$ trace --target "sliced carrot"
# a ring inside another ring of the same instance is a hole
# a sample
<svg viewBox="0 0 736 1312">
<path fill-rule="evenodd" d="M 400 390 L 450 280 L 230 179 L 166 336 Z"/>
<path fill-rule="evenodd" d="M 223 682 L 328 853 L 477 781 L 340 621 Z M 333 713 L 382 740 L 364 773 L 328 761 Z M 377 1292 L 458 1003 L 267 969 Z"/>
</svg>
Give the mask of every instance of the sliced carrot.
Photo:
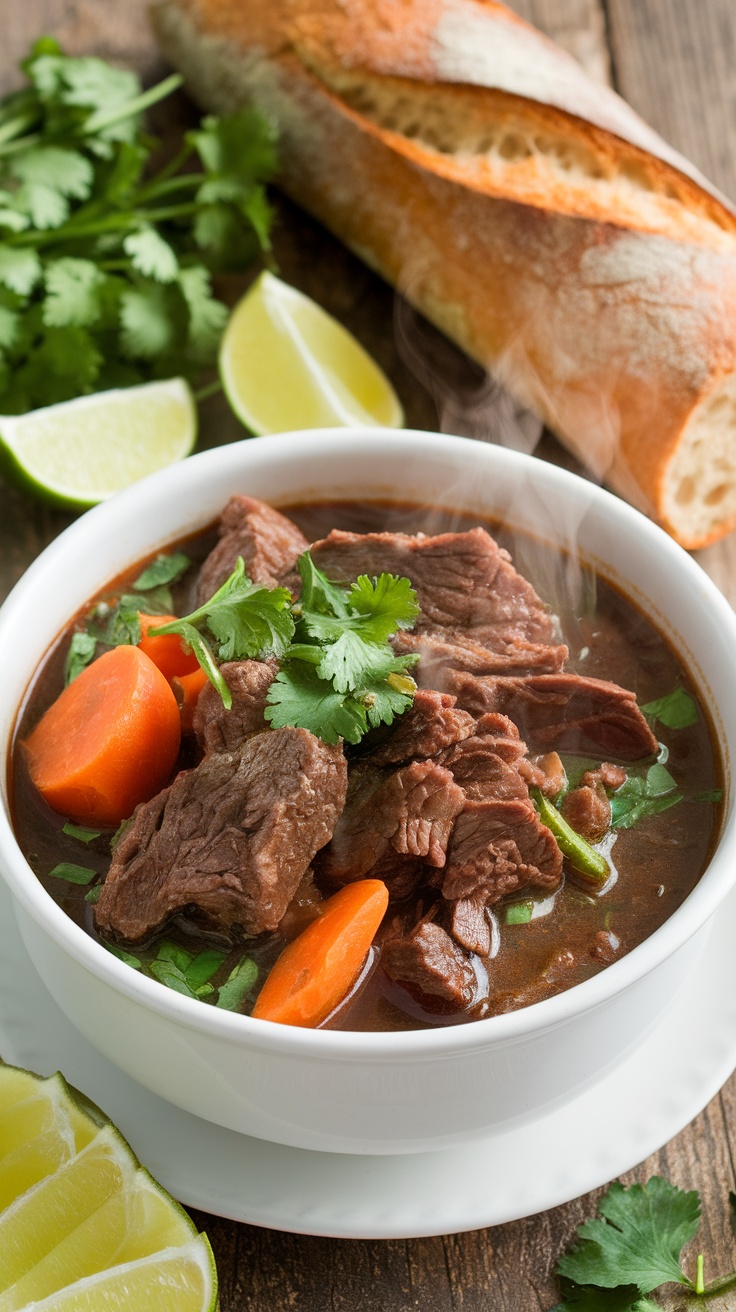
<svg viewBox="0 0 736 1312">
<path fill-rule="evenodd" d="M 200 668 L 196 656 L 177 634 L 170 634 L 148 637 L 149 629 L 174 622 L 177 617 L 170 615 L 152 615 L 139 613 L 142 637 L 137 646 L 148 656 L 167 679 L 194 673 Z"/>
<path fill-rule="evenodd" d="M 171 686 L 179 708 L 182 732 L 192 732 L 194 712 L 201 692 L 208 681 L 207 675 L 200 666 L 193 673 L 171 678 Z"/>
<path fill-rule="evenodd" d="M 122 645 L 102 655 L 69 684 L 42 717 L 24 744 L 30 774 L 35 786 L 54 810 L 79 822 L 115 826 L 130 815 L 138 803 L 149 799 L 166 784 L 177 758 L 180 740 L 180 717 L 175 697 L 163 674 L 138 647 Z"/>
<path fill-rule="evenodd" d="M 290 943 L 275 963 L 262 988 L 252 1013 L 254 1017 L 302 1027 L 317 1027 L 347 994 L 357 978 L 388 904 L 388 890 L 382 880 L 366 879 L 348 885 L 326 901 L 321 916 Z"/>
</svg>

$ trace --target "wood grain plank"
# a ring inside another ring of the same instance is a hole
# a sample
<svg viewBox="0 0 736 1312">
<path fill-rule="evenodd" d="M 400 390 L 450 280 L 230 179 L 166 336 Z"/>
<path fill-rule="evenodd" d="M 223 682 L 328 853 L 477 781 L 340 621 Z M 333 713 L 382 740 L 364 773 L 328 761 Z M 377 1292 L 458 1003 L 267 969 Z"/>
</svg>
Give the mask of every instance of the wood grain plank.
<svg viewBox="0 0 736 1312">
<path fill-rule="evenodd" d="M 611 69 L 606 29 L 606 19 L 603 0 L 510 0 L 509 6 L 548 35 L 577 59 L 591 76 L 606 83 L 611 80 Z"/>
<path fill-rule="evenodd" d="M 733 57 L 736 46 L 736 7 L 731 0 L 668 0 L 607 0 L 608 19 L 618 90 L 662 135 L 691 159 L 730 196 L 736 200 L 736 81 L 733 74 Z"/>
</svg>

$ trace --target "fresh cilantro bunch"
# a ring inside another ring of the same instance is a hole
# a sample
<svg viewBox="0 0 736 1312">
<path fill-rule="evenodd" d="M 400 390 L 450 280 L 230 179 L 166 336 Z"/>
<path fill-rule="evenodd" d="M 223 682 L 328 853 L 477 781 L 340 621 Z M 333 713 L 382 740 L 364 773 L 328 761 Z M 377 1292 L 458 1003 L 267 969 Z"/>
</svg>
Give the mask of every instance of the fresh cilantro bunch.
<svg viewBox="0 0 736 1312">
<path fill-rule="evenodd" d="M 90 392 L 177 374 L 195 378 L 213 359 L 228 311 L 212 294 L 210 271 L 243 266 L 268 247 L 270 212 L 263 185 L 275 166 L 272 128 L 254 111 L 242 110 L 226 118 L 205 118 L 198 130 L 187 133 L 176 156 L 155 174 L 148 171 L 155 142 L 144 132 L 143 111 L 182 84 L 178 74 L 143 93 L 136 76 L 98 59 L 66 57 L 54 39 L 46 37 L 37 42 L 21 66 L 30 84 L 0 102 L 0 413 L 18 413 Z"/>
<path fill-rule="evenodd" d="M 383 572 L 375 581 L 361 575 L 348 590 L 329 580 L 313 563 L 308 550 L 297 561 L 302 583 L 301 601 L 292 608 L 297 621 L 293 641 L 286 651 L 284 662 L 268 693 L 265 716 L 274 728 L 292 725 L 307 728 L 330 744 L 342 738 L 356 745 L 370 728 L 390 723 L 412 704 L 415 685 L 407 672 L 418 656 L 396 656 L 387 639 L 399 629 L 412 628 L 420 608 L 409 580 Z"/>
<path fill-rule="evenodd" d="M 550 1312 L 657 1312 L 658 1305 L 647 1296 L 662 1285 L 674 1282 L 684 1287 L 694 1310 L 705 1307 L 704 1298 L 717 1297 L 736 1287 L 736 1272 L 705 1285 L 702 1254 L 697 1257 L 695 1279 L 685 1274 L 682 1267 L 682 1250 L 698 1233 L 700 1217 L 699 1193 L 680 1189 L 658 1176 L 643 1185 L 636 1184 L 627 1188 L 615 1181 L 599 1203 L 600 1219 L 589 1220 L 579 1227 L 577 1242 L 556 1264 L 565 1300 Z M 733 1219 L 735 1197 L 731 1194 L 730 1205 Z"/>
</svg>

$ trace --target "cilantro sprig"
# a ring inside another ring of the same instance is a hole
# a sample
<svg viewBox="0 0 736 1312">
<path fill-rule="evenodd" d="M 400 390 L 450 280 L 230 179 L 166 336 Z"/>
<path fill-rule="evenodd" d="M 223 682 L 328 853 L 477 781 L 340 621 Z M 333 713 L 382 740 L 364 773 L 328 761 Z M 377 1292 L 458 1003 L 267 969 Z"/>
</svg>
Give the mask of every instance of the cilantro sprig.
<svg viewBox="0 0 736 1312">
<path fill-rule="evenodd" d="M 295 726 L 308 728 L 330 744 L 342 738 L 356 745 L 370 728 L 390 723 L 412 704 L 415 685 L 407 672 L 419 657 L 396 656 L 387 639 L 398 630 L 412 627 L 420 610 L 409 580 L 385 573 L 372 580 L 363 574 L 348 589 L 332 582 L 317 568 L 307 550 L 296 562 L 303 585 L 300 602 L 292 609 L 297 621 L 293 641 L 287 650 L 281 669 L 268 691 L 265 715 L 273 727 Z"/>
<path fill-rule="evenodd" d="M 167 624 L 149 629 L 149 636 L 177 633 L 191 649 L 228 709 L 232 706 L 232 695 L 220 671 L 212 643 L 202 630 L 208 630 L 213 639 L 220 660 L 227 661 L 273 655 L 279 658 L 287 651 L 295 628 L 290 609 L 291 595 L 286 588 L 269 589 L 254 584 L 245 572 L 243 558 L 239 557 L 234 570 L 209 601 L 187 616 Z"/>
<path fill-rule="evenodd" d="M 227 953 L 207 947 L 195 954 L 178 944 L 165 940 L 159 944 L 155 958 L 145 961 L 115 945 L 104 942 L 103 946 L 113 955 L 133 969 L 139 970 L 172 990 L 192 999 L 202 1001 L 210 1000 L 219 1008 L 233 1011 L 238 1009 L 258 977 L 258 968 L 252 958 L 242 957 L 219 986 L 212 982 L 227 959 Z"/>
<path fill-rule="evenodd" d="M 136 76 L 98 59 L 66 57 L 53 37 L 43 37 L 21 65 L 29 84 L 0 102 L 0 412 L 18 413 L 98 390 L 176 374 L 196 378 L 213 359 L 228 311 L 212 294 L 211 272 L 243 267 L 268 246 L 270 211 L 263 185 L 276 166 L 271 126 L 253 110 L 242 110 L 226 118 L 205 117 L 199 129 L 187 133 L 175 158 L 153 175 L 148 169 L 156 142 L 144 131 L 144 111 L 182 85 L 178 74 L 143 92 Z"/>
<path fill-rule="evenodd" d="M 705 1306 L 703 1299 L 720 1296 L 736 1287 L 736 1271 L 706 1284 L 704 1280 L 702 1253 L 697 1258 L 694 1278 L 684 1273 L 682 1250 L 697 1235 L 700 1219 L 700 1199 L 697 1191 L 685 1191 L 656 1175 L 643 1185 L 635 1184 L 627 1188 L 615 1181 L 598 1204 L 600 1217 L 582 1223 L 572 1250 L 558 1260 L 556 1269 L 564 1299 L 550 1312 L 656 1312 L 658 1305 L 646 1296 L 672 1282 L 684 1287 L 686 1306 L 692 1305 L 694 1311 Z M 733 1216 L 734 1195 L 728 1199 Z"/>
</svg>

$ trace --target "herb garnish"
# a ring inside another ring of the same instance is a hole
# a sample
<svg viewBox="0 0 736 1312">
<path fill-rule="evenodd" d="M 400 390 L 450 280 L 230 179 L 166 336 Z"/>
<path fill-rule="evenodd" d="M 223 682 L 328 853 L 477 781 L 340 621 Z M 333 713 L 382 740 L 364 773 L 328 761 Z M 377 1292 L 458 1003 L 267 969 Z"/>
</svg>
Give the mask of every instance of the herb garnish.
<svg viewBox="0 0 736 1312">
<path fill-rule="evenodd" d="M 699 716 L 697 706 L 693 698 L 682 687 L 678 687 L 663 697 L 641 706 L 642 713 L 653 721 L 658 721 L 669 728 L 679 729 L 688 727 L 698 722 Z"/>
<path fill-rule="evenodd" d="M 270 655 L 283 656 L 294 633 L 294 621 L 290 612 L 291 596 L 286 588 L 269 589 L 254 584 L 246 574 L 243 561 L 240 556 L 233 571 L 210 600 L 189 615 L 170 623 L 149 629 L 150 636 L 177 633 L 191 649 L 228 709 L 233 705 L 231 693 L 220 671 L 211 644 L 201 631 L 206 628 L 216 641 L 219 659 L 225 661 Z"/>
<path fill-rule="evenodd" d="M 96 878 L 98 871 L 72 863 L 63 862 L 58 864 L 48 872 L 50 877 L 59 878 L 78 885 L 86 885 Z"/>
<path fill-rule="evenodd" d="M 415 685 L 407 672 L 418 656 L 396 656 L 387 639 L 398 630 L 412 628 L 420 608 L 409 580 L 385 572 L 373 581 L 363 574 L 348 589 L 330 581 L 315 565 L 307 551 L 297 561 L 302 583 L 301 601 L 292 608 L 297 619 L 294 640 L 286 652 L 284 663 L 267 695 L 266 717 L 273 727 L 294 725 L 312 730 L 328 743 L 336 743 L 341 737 L 356 745 L 370 728 L 390 723 L 412 704 Z"/>
<path fill-rule="evenodd" d="M 250 958 L 242 957 L 223 984 L 218 987 L 210 982 L 226 960 L 226 953 L 215 949 L 205 948 L 195 955 L 179 945 L 165 939 L 159 946 L 155 959 L 146 962 L 114 945 L 103 943 L 104 947 L 120 960 L 184 996 L 200 1001 L 217 996 L 216 1006 L 234 1011 L 243 1000 L 258 976 L 258 967 Z"/>
<path fill-rule="evenodd" d="M 62 832 L 67 835 L 87 844 L 100 837 L 102 831 L 89 828 L 85 826 L 77 825 L 68 820 L 62 827 Z"/>
<path fill-rule="evenodd" d="M 657 1312 L 658 1305 L 646 1296 L 668 1282 L 684 1286 L 687 1307 L 704 1308 L 703 1298 L 717 1297 L 736 1287 L 736 1271 L 705 1285 L 702 1254 L 698 1255 L 694 1280 L 682 1270 L 682 1250 L 697 1234 L 700 1218 L 700 1200 L 697 1191 L 683 1191 L 661 1177 L 653 1177 L 645 1184 L 626 1187 L 615 1181 L 598 1204 L 601 1218 L 587 1221 L 578 1228 L 578 1239 L 571 1251 L 559 1260 L 556 1267 L 565 1299 L 550 1312 Z M 729 1204 L 733 1218 L 736 1196 L 729 1194 Z"/>
<path fill-rule="evenodd" d="M 205 117 L 198 131 L 188 132 L 176 156 L 152 177 L 146 170 L 156 142 L 144 131 L 143 111 L 181 86 L 178 74 L 143 92 L 136 76 L 96 58 L 67 58 L 53 38 L 44 36 L 21 65 L 29 84 L 0 102 L 0 412 L 17 413 L 98 390 L 174 375 L 197 376 L 214 358 L 228 309 L 212 296 L 211 270 L 242 267 L 268 246 L 270 212 L 263 185 L 276 166 L 272 129 L 254 110 L 243 109 L 226 118 Z M 198 167 L 181 171 L 192 160 Z"/>
</svg>

